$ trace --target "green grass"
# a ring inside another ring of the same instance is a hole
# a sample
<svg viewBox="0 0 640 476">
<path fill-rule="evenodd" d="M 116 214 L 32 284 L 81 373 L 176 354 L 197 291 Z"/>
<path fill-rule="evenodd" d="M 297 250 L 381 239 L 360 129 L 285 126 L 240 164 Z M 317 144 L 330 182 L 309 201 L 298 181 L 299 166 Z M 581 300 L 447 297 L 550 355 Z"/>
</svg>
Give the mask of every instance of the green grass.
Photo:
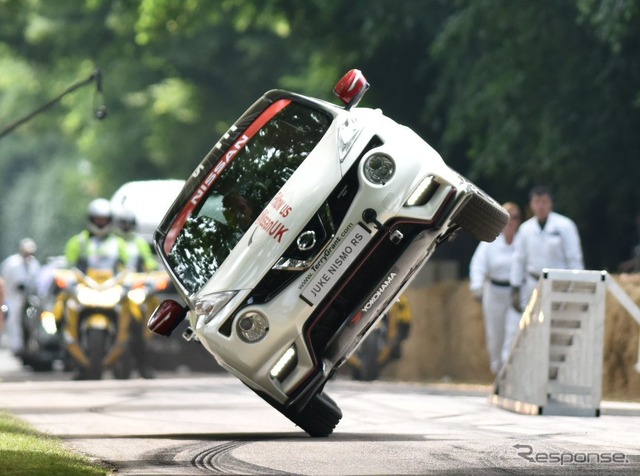
<svg viewBox="0 0 640 476">
<path fill-rule="evenodd" d="M 88 458 L 75 454 L 63 446 L 59 439 L 38 432 L 27 424 L 5 411 L 0 410 L 0 474 L 5 475 L 58 475 L 62 476 L 87 475 L 109 475 L 114 473 L 107 468 L 91 462 Z"/>
</svg>

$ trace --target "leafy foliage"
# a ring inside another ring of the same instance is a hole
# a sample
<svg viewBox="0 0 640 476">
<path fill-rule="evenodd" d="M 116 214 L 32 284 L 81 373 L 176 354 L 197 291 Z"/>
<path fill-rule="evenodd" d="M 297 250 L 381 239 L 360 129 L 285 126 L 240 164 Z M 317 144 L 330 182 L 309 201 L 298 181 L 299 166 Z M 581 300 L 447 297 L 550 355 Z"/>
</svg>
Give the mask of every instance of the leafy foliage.
<svg viewBox="0 0 640 476">
<path fill-rule="evenodd" d="M 438 150 L 450 165 L 472 178 L 499 200 L 516 200 L 525 206 L 529 187 L 542 181 L 556 190 L 556 209 L 576 219 L 581 231 L 588 266 L 613 268 L 626 257 L 635 239 L 634 215 L 640 211 L 640 194 L 633 178 L 639 175 L 640 32 L 637 28 L 640 8 L 635 0 L 541 0 L 526 2 L 503 0 L 406 0 L 392 4 L 386 0 L 354 0 L 347 2 L 276 0 L 170 0 L 57 2 L 4 0 L 0 4 L 0 130 L 100 68 L 103 73 L 102 92 L 93 84 L 79 89 L 0 140 L 0 186 L 3 192 L 0 219 L 0 255 L 11 253 L 19 236 L 34 236 L 44 255 L 61 253 L 65 238 L 82 225 L 85 203 L 97 196 L 109 196 L 119 185 L 130 180 L 187 176 L 230 124 L 266 89 L 281 87 L 332 100 L 331 86 L 342 73 L 353 66 L 362 69 L 373 86 L 362 105 L 382 108 L 388 115 L 416 130 Z M 106 120 L 96 120 L 93 110 L 104 100 L 109 110 Z"/>
<path fill-rule="evenodd" d="M 509 2 L 491 0 L 480 2 L 460 2 L 461 8 L 452 16 L 432 48 L 442 67 L 438 91 L 431 100 L 446 111 L 445 150 L 453 150 L 463 144 L 470 163 L 469 175 L 479 181 L 488 180 L 496 196 L 518 195 L 523 203 L 527 197 L 522 193 L 537 183 L 546 183 L 556 191 L 556 208 L 576 219 L 582 232 L 588 266 L 612 266 L 627 254 L 631 243 L 623 243 L 640 200 L 634 181 L 627 178 L 640 172 L 636 156 L 640 146 L 638 135 L 633 133 L 640 125 L 637 103 L 639 66 L 638 58 L 639 35 L 624 28 L 627 15 L 607 16 L 609 2 L 578 2 L 579 9 L 571 2 L 540 1 L 536 2 Z M 618 2 L 617 7 L 638 18 L 633 2 Z"/>
</svg>

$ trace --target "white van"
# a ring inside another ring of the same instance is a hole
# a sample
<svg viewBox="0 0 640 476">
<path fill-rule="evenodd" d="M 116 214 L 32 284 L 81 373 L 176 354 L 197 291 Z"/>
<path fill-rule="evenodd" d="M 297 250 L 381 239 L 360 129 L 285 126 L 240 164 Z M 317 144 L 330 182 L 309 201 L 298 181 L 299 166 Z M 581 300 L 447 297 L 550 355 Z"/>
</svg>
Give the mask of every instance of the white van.
<svg viewBox="0 0 640 476">
<path fill-rule="evenodd" d="M 185 180 L 171 179 L 132 181 L 124 184 L 115 192 L 111 199 L 111 204 L 114 211 L 123 208 L 130 210 L 135 214 L 137 225 L 136 231 L 151 244 L 153 240 L 153 234 L 165 215 L 167 211 L 185 184 Z"/>
</svg>

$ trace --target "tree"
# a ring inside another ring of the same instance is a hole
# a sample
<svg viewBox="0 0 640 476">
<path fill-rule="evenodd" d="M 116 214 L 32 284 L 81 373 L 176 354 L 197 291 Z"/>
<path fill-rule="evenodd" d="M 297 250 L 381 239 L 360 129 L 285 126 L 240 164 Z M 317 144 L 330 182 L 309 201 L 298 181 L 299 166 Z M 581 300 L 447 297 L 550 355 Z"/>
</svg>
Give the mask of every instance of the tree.
<svg viewBox="0 0 640 476">
<path fill-rule="evenodd" d="M 640 197 L 632 177 L 638 173 L 639 123 L 640 32 L 636 27 L 640 8 L 635 0 L 542 0 L 523 2 L 504 0 L 405 0 L 391 4 L 388 0 L 354 0 L 347 2 L 276 0 L 188 0 L 125 2 L 90 0 L 80 3 L 6 0 L 0 3 L 0 118 L 20 117 L 98 67 L 104 71 L 104 96 L 109 112 L 106 121 L 96 121 L 92 116 L 98 90 L 84 90 L 68 97 L 57 107 L 0 142 L 0 184 L 6 198 L 1 206 L 0 252 L 8 253 L 6 231 L 14 204 L 14 185 L 37 175 L 59 174 L 82 178 L 83 185 L 74 189 L 81 204 L 97 196 L 108 196 L 122 183 L 132 179 L 186 177 L 230 125 L 264 90 L 281 87 L 334 101 L 331 88 L 340 75 L 352 67 L 362 69 L 373 86 L 362 104 L 382 108 L 388 115 L 416 130 L 456 169 L 469 176 L 499 200 L 526 201 L 526 192 L 535 182 L 545 182 L 555 190 L 557 209 L 575 218 L 582 233 L 588 267 L 612 267 L 627 256 L 635 213 L 640 210 Z M 52 213 L 70 213 L 61 201 L 51 200 Z M 51 230 L 36 239 L 56 235 Z"/>
<path fill-rule="evenodd" d="M 2 188 L 11 200 L 3 200 L 1 221 L 6 225 L 21 205 L 15 202 L 11 190 L 25 174 L 49 174 L 48 163 L 66 163 L 70 169 L 89 171 L 81 188 L 87 193 L 78 202 L 83 203 L 96 196 L 108 196 L 122 183 L 133 179 L 183 177 L 189 174 L 217 139 L 233 121 L 263 90 L 265 83 L 274 84 L 279 70 L 273 64 L 285 67 L 284 43 L 276 25 L 266 21 L 249 2 L 188 2 L 145 2 L 138 8 L 138 4 L 95 0 L 81 5 L 31 1 L 25 2 L 3 2 L 0 7 L 4 19 L 0 33 L 0 51 L 6 54 L 5 63 L 18 72 L 1 86 L 0 90 L 10 92 L 0 98 L 1 117 L 21 117 L 73 81 L 99 66 L 104 72 L 104 94 L 109 111 L 107 120 L 98 123 L 87 115 L 95 99 L 91 94 L 79 94 L 66 98 L 59 107 L 22 128 L 0 144 L 0 161 Z M 49 203 L 51 208 L 71 212 L 65 203 L 55 200 Z M 2 236 L 0 252 L 9 253 L 8 236 Z M 41 241 L 56 235 L 51 231 L 35 238 Z M 61 250 L 64 242 L 57 241 L 57 248 Z"/>
<path fill-rule="evenodd" d="M 457 150 L 462 144 L 470 162 L 471 178 L 490 183 L 494 196 L 507 198 L 515 196 L 524 202 L 526 189 L 542 181 L 555 189 L 557 208 L 575 218 L 581 231 L 588 267 L 612 267 L 626 257 L 626 250 L 611 244 L 621 240 L 633 209 L 640 207 L 640 196 L 634 181 L 627 178 L 640 172 L 638 159 L 640 115 L 638 109 L 638 76 L 640 72 L 639 34 L 624 26 L 633 18 L 638 19 L 634 2 L 617 2 L 618 7 L 626 7 L 626 14 L 614 19 L 606 6 L 614 2 L 558 2 L 551 0 L 531 2 L 512 2 L 489 0 L 481 2 L 464 1 L 446 24 L 434 45 L 434 52 L 443 69 L 431 107 L 446 108 L 445 150 Z"/>
</svg>

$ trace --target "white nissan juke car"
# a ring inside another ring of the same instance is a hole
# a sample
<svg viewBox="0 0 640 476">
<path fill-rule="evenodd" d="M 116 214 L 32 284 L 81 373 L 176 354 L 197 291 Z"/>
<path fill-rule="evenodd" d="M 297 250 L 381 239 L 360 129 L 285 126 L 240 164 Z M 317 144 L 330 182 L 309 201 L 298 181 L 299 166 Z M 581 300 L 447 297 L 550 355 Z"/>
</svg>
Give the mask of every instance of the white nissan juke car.
<svg viewBox="0 0 640 476">
<path fill-rule="evenodd" d="M 421 269 L 438 246 L 464 227 L 480 240 L 493 241 L 507 222 L 508 214 L 498 203 L 448 166 L 436 152 L 412 130 L 393 121 L 379 110 L 355 107 L 369 85 L 360 71 L 351 69 L 334 88 L 344 106 L 281 90 L 269 90 L 242 115 L 196 168 L 154 235 L 156 249 L 186 305 L 171 300 L 163 302 L 149 319 L 149 327 L 158 334 L 169 335 L 186 317 L 190 325 L 183 337 L 201 343 L 221 365 L 311 436 L 328 436 L 343 416 L 339 408 L 323 391 L 325 385 Z"/>
</svg>

